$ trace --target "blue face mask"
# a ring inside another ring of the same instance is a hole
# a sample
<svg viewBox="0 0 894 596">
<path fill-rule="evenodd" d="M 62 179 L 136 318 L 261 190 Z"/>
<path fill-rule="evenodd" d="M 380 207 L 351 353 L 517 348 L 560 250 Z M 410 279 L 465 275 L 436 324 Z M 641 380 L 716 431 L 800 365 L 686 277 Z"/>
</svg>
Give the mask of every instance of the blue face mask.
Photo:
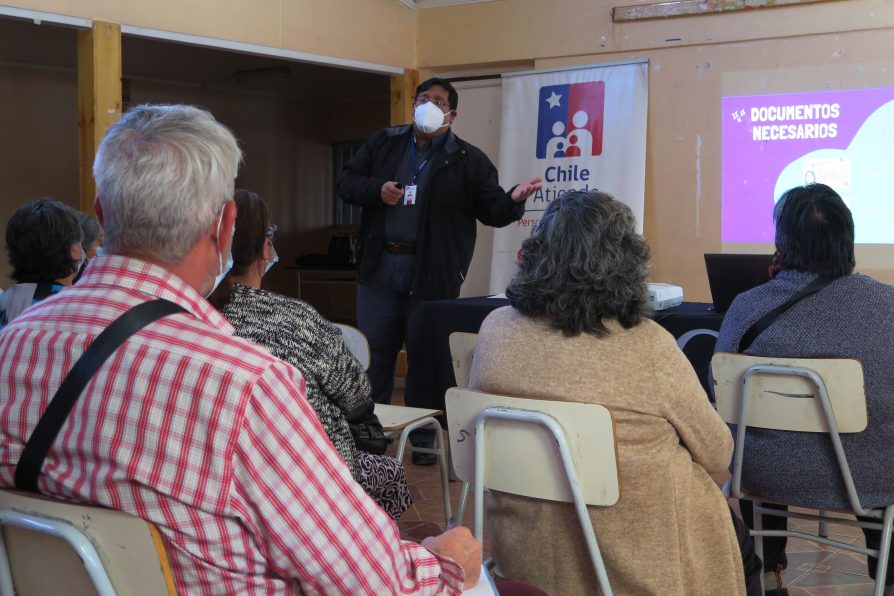
<svg viewBox="0 0 894 596">
<path fill-rule="evenodd" d="M 102 246 L 95 248 L 95 255 L 98 256 L 103 256 L 104 254 L 104 250 Z"/>
<path fill-rule="evenodd" d="M 273 256 L 272 260 L 266 262 L 265 274 L 270 271 L 270 270 L 275 264 L 279 262 L 279 258 L 274 248 L 273 252 Z"/>
</svg>

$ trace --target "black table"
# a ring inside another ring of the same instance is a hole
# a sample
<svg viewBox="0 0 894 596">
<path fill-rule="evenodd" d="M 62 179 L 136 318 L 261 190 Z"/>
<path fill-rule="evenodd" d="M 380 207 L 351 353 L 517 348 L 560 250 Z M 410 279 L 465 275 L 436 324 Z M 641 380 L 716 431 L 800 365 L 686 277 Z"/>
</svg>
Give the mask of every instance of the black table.
<svg viewBox="0 0 894 596">
<path fill-rule="evenodd" d="M 415 307 L 408 322 L 408 335 L 407 339 L 408 373 L 405 392 L 406 406 L 443 409 L 446 390 L 456 385 L 448 342 L 449 335 L 456 331 L 477 333 L 483 321 L 491 311 L 509 304 L 507 299 L 481 297 L 460 299 L 419 302 Z M 652 318 L 677 338 L 688 331 L 701 328 L 719 330 L 723 318 L 722 314 L 714 312 L 709 303 L 684 303 L 679 306 L 656 312 Z M 714 343 L 712 338 L 701 337 L 692 340 L 685 351 L 704 387 L 707 382 L 707 369 Z"/>
</svg>

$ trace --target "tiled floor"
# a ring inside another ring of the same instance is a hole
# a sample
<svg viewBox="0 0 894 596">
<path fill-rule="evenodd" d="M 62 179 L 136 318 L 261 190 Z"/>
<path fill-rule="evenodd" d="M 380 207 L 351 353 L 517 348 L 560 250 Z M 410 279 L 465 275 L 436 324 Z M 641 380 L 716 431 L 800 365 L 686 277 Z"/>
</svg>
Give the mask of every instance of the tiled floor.
<svg viewBox="0 0 894 596">
<path fill-rule="evenodd" d="M 785 584 L 791 596 L 859 596 L 872 594 L 873 584 L 867 573 L 865 556 L 797 539 L 789 539 L 787 550 L 789 564 L 784 576 Z M 398 523 L 403 538 L 418 540 L 442 532 L 445 525 L 438 466 L 413 466 L 408 452 L 404 462 L 411 491 L 415 502 Z M 864 545 L 863 533 L 858 529 L 845 526 L 829 526 L 829 538 Z M 810 532 L 816 532 L 816 523 L 791 519 L 792 526 Z M 458 499 L 461 482 L 450 482 L 450 490 L 454 512 Z M 402 404 L 403 400 L 402 390 L 396 390 L 393 403 Z M 464 521 L 466 526 L 471 527 L 471 500 Z M 489 548 L 485 542 L 485 552 Z"/>
<path fill-rule="evenodd" d="M 874 585 L 872 580 L 867 575 L 866 556 L 798 539 L 789 539 L 786 551 L 788 556 L 788 566 L 784 575 L 784 582 L 791 596 L 822 595 L 845 595 L 852 596 L 872 594 Z M 858 528 L 840 526 L 829 526 L 829 538 L 865 547 L 864 536 Z M 803 530 L 808 533 L 816 533 L 817 523 L 800 520 L 789 520 L 790 528 Z"/>
</svg>

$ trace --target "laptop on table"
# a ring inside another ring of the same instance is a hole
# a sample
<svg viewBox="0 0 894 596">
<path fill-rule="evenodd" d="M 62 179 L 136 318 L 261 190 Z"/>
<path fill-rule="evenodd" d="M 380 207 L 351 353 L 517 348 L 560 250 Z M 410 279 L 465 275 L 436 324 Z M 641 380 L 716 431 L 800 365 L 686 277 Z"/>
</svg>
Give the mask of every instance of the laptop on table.
<svg viewBox="0 0 894 596">
<path fill-rule="evenodd" d="M 727 310 L 736 296 L 770 280 L 769 269 L 772 262 L 773 255 L 763 254 L 732 254 L 706 253 L 704 257 L 709 284 L 715 312 L 723 313 Z"/>
</svg>

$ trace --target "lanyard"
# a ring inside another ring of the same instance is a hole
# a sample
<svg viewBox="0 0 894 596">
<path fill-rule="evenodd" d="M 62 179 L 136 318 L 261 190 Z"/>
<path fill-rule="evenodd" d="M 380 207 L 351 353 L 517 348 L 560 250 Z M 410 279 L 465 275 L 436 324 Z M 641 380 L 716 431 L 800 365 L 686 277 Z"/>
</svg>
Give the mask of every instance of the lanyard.
<svg viewBox="0 0 894 596">
<path fill-rule="evenodd" d="M 411 184 L 415 184 L 417 176 L 424 168 L 429 161 L 430 153 L 434 148 L 433 145 L 433 141 L 430 141 L 429 151 L 429 155 L 422 163 L 417 165 L 416 158 L 416 141 L 415 134 L 411 140 L 410 155 L 410 164 L 413 169 L 412 179 Z"/>
</svg>

